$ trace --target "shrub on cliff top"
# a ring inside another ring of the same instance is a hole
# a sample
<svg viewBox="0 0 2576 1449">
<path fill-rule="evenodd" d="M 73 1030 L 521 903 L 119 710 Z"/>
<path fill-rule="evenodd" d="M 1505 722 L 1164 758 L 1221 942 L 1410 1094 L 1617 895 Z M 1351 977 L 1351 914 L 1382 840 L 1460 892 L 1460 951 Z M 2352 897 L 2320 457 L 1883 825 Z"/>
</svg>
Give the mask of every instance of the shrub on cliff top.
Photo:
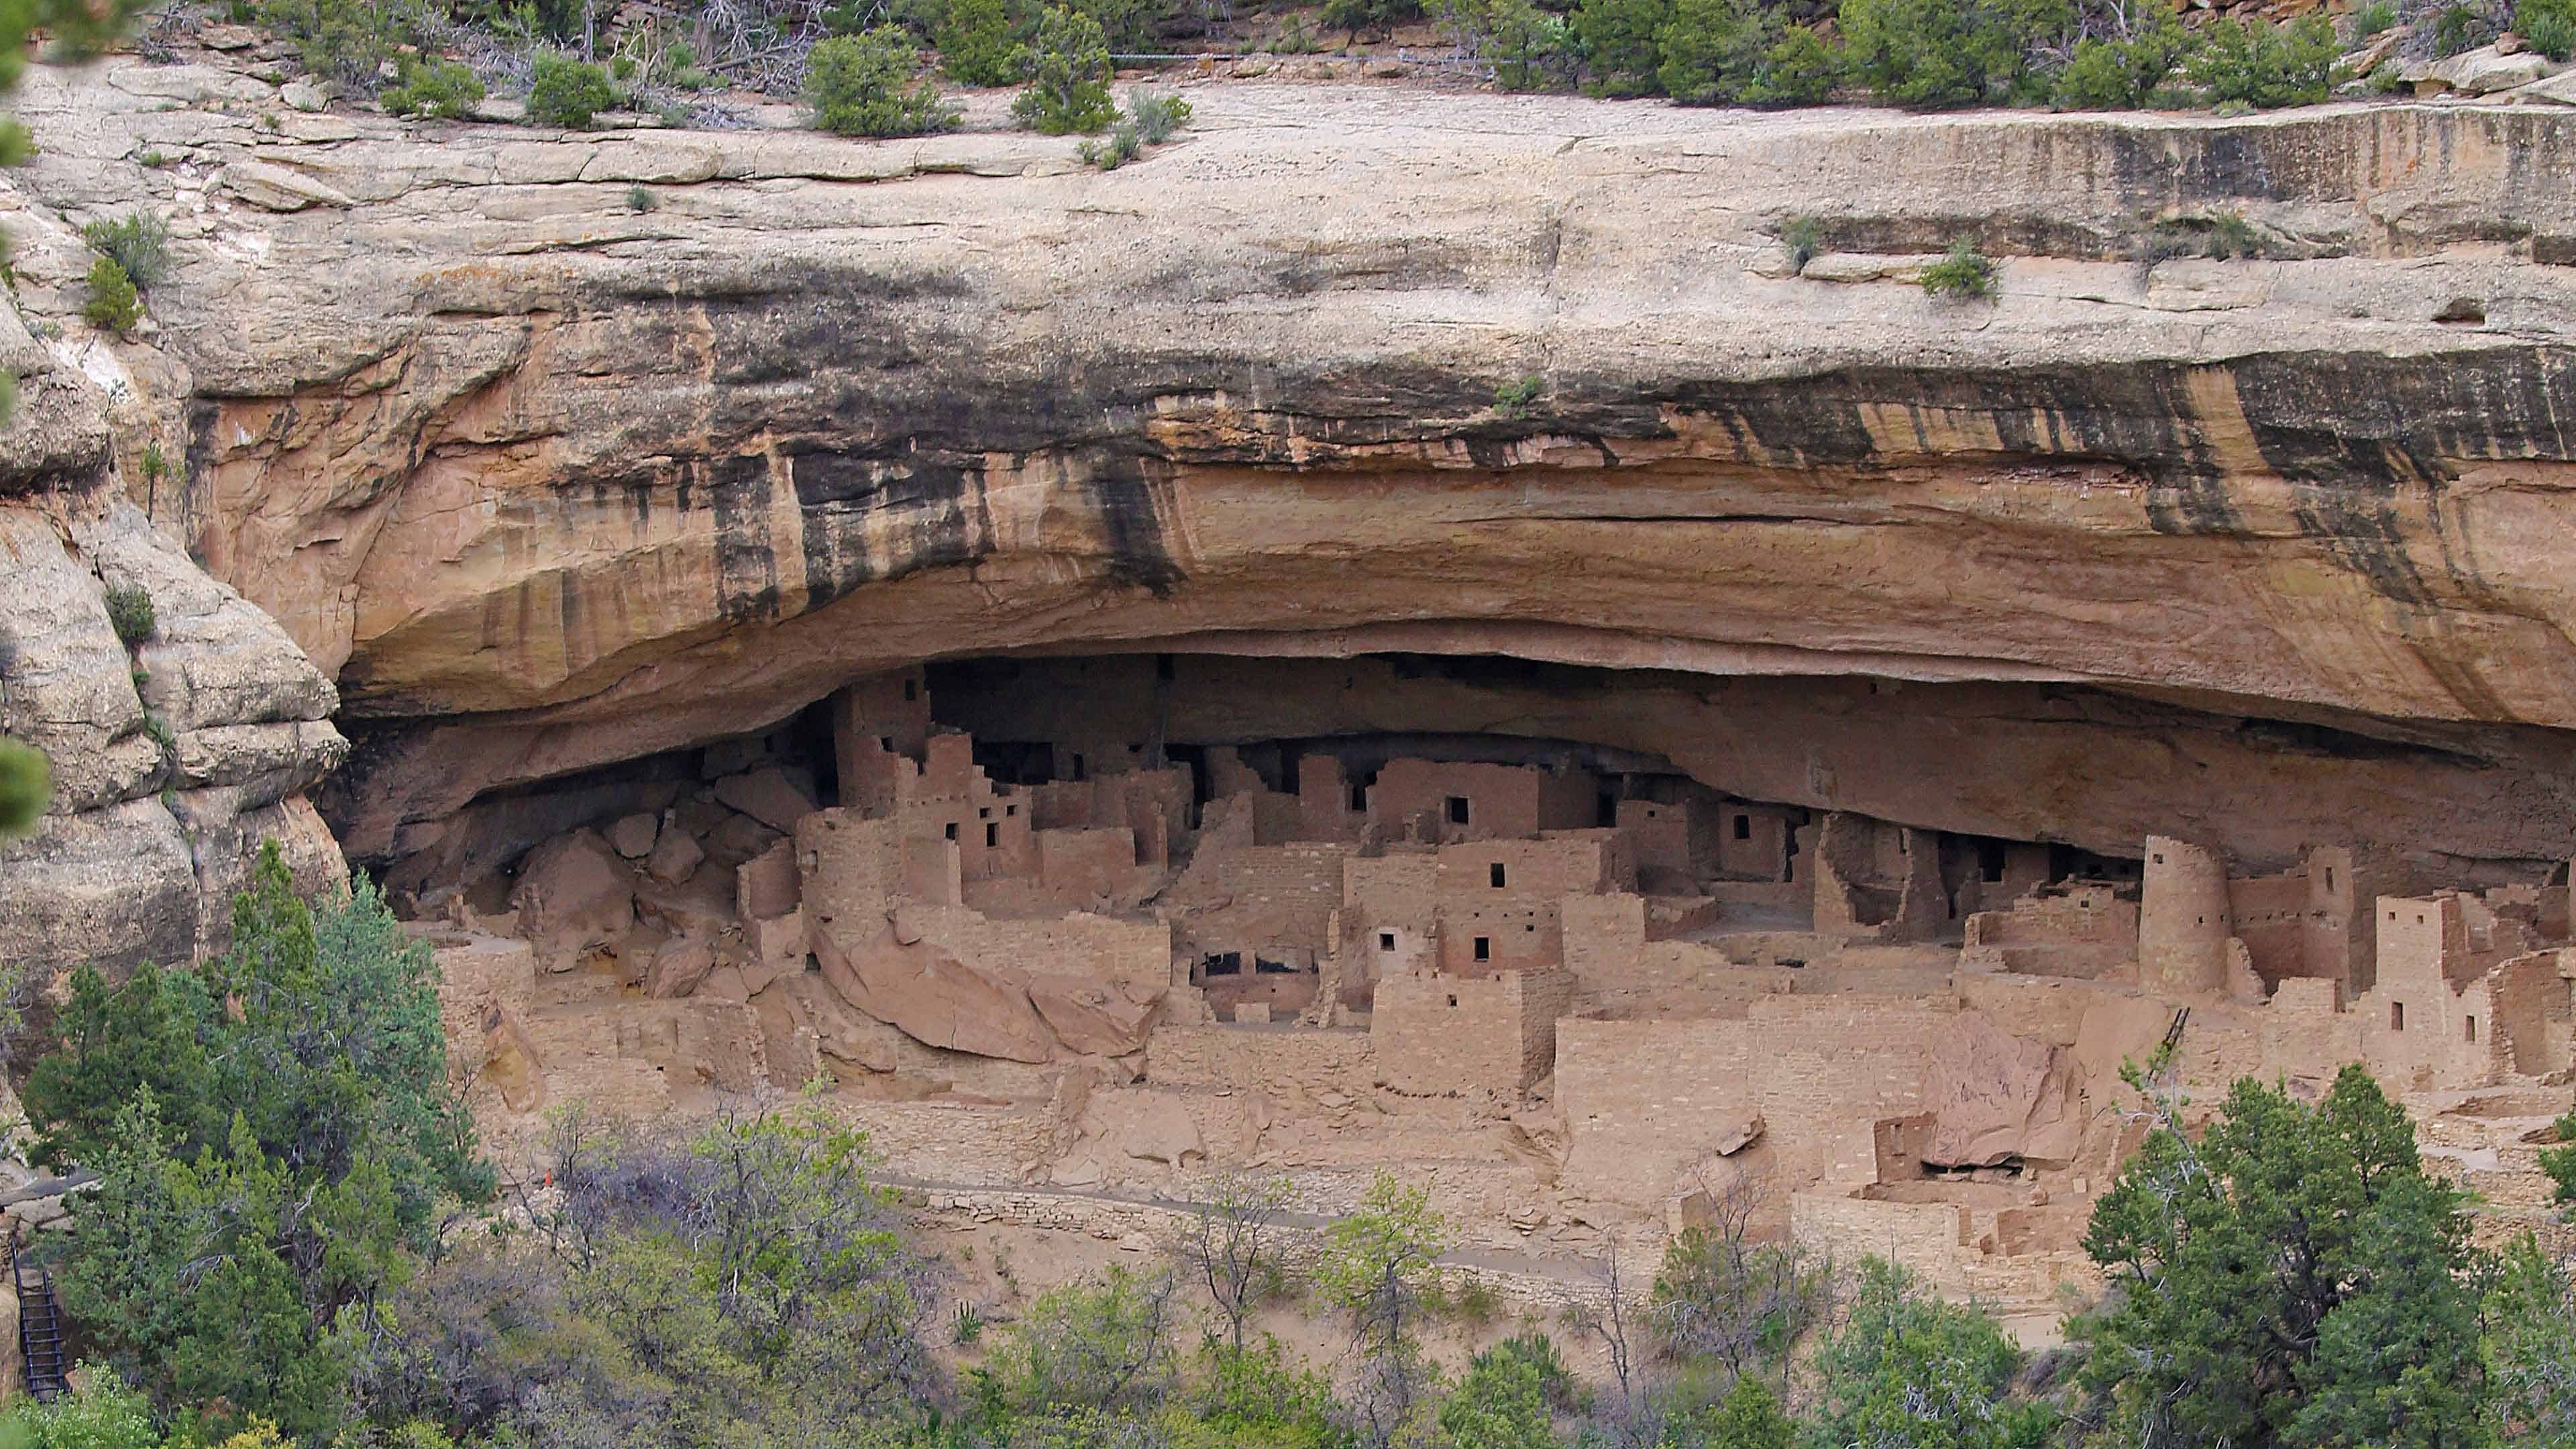
<svg viewBox="0 0 2576 1449">
<path fill-rule="evenodd" d="M 2078 43 L 2067 65 L 2058 73 L 2052 94 L 2053 103 L 2063 110 L 2135 109 L 2146 105 L 2193 49 L 2192 41 L 2168 9 L 2146 7 L 2125 36 L 2114 39 L 2087 38 Z"/>
<path fill-rule="evenodd" d="M 104 595 L 106 609 L 111 625 L 123 644 L 131 650 L 151 638 L 156 629 L 155 611 L 149 592 L 140 587 L 126 586 L 108 588 Z"/>
<path fill-rule="evenodd" d="M 131 331 L 142 321 L 144 313 L 138 290 L 122 266 L 111 258 L 101 256 L 94 261 L 87 277 L 87 295 L 82 314 L 90 324 L 103 330 L 123 334 Z"/>
<path fill-rule="evenodd" d="M 933 35 L 944 71 L 952 79 L 963 85 L 992 86 L 1007 84 L 1018 78 L 1018 26 L 1007 0 L 949 0 Z"/>
<path fill-rule="evenodd" d="M 1097 132 L 1111 124 L 1117 113 L 1108 88 L 1113 72 L 1105 36 L 1098 22 L 1083 14 L 1050 5 L 1043 14 L 1035 41 L 1023 50 L 1019 69 L 1030 81 L 1014 102 L 1013 114 L 1020 124 L 1050 135 Z"/>
<path fill-rule="evenodd" d="M 1965 239 L 1961 239 L 1938 261 L 1926 266 L 1920 274 L 1920 285 L 1933 297 L 1965 300 L 1992 298 L 1996 287 L 1996 271 L 1993 263 Z"/>
<path fill-rule="evenodd" d="M 147 212 L 135 211 L 120 220 L 91 222 L 82 227 L 84 240 L 101 255 L 115 260 L 138 290 L 147 291 L 166 278 L 176 265 L 169 249 L 169 230 L 161 219 Z"/>
<path fill-rule="evenodd" d="M 2223 20 L 2204 31 L 2200 47 L 2186 64 L 2186 74 L 2194 83 L 2206 87 L 2213 103 L 2237 103 L 2264 109 L 2324 102 L 2337 77 L 2339 51 L 2331 24 L 2321 16 L 2311 16 L 2285 26 Z"/>
<path fill-rule="evenodd" d="M 401 64 L 398 83 L 380 94 L 379 100 L 389 114 L 452 119 L 465 118 L 486 95 L 486 88 L 465 64 L 443 60 L 422 61 L 406 58 Z"/>
<path fill-rule="evenodd" d="M 2024 98 L 2041 84 L 2027 62 L 2035 43 L 2066 30 L 2073 14 L 2064 0 L 1845 0 L 1838 15 L 1851 74 L 1884 101 L 1908 107 L 1959 107 Z"/>
<path fill-rule="evenodd" d="M 612 107 L 616 96 L 604 69 L 556 53 L 539 56 L 534 62 L 527 110 L 530 120 L 574 130 L 587 129 L 598 112 Z"/>
<path fill-rule="evenodd" d="M 910 34 L 897 26 L 881 26 L 858 34 L 827 39 L 815 45 L 808 62 L 805 93 L 821 128 L 838 134 L 883 137 L 913 136 L 945 129 L 955 123 L 956 113 L 942 103 L 936 83 L 917 76 L 919 57 Z"/>
</svg>

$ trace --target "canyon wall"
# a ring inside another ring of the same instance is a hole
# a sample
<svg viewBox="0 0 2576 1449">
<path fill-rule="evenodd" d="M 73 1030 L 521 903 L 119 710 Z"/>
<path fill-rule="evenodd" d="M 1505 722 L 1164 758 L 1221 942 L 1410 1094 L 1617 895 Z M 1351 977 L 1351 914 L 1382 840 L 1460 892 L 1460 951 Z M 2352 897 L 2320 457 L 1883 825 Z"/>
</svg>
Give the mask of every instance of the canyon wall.
<svg viewBox="0 0 2576 1449">
<path fill-rule="evenodd" d="M 330 722 L 337 693 L 268 616 L 204 573 L 125 497 L 111 468 L 111 419 L 122 397 L 84 371 L 77 349 L 39 344 L 12 308 L 0 307 L 0 364 L 18 378 L 18 403 L 0 441 L 0 734 L 40 747 L 54 764 L 52 808 L 30 837 L 0 843 L 0 966 L 40 987 L 60 971 L 87 961 L 115 971 L 148 961 L 184 963 L 228 939 L 232 894 L 244 885 L 262 842 L 275 839 L 302 886 L 314 892 L 347 880 L 347 865 L 304 793 L 345 759 L 348 746 Z M 112 617 L 111 594 L 150 601 L 151 626 L 129 642 Z"/>
<path fill-rule="evenodd" d="M 466 801 L 769 725 L 862 673 L 925 659 L 1017 651 L 1482 655 L 1652 672 L 1654 703 L 1531 719 L 1519 686 L 1356 709 L 1416 726 L 1474 700 L 1479 730 L 1591 738 L 1660 754 L 1739 792 L 1937 827 L 2127 848 L 2155 828 L 2282 864 L 2307 840 L 2394 834 L 2425 857 L 2516 865 L 2565 856 L 2576 827 L 2566 756 L 2576 705 L 2566 316 L 2576 315 L 2576 112 L 2547 105 L 2346 105 L 2250 118 L 1735 113 L 1311 85 L 1192 87 L 1198 124 L 1140 165 L 1094 173 L 1060 140 L 986 132 L 877 144 L 792 132 L 551 134 L 293 111 L 250 76 L 125 60 L 32 76 L 23 107 L 46 150 L 7 183 L 40 228 L 18 263 L 30 305 L 63 312 L 87 259 L 61 225 L 148 204 L 173 216 L 182 267 L 151 299 L 157 333 L 113 352 L 132 381 L 121 474 L 137 504 L 336 678 L 356 753 L 325 804 L 348 851 L 381 862 L 427 846 Z M 2269 259 L 2134 261 L 2157 221 L 2242 213 Z M 1909 268 L 1960 235 L 2001 259 L 1993 304 L 1927 298 Z M 1827 250 L 1798 274 L 1775 237 L 1793 215 L 1817 217 Z M 136 455 L 155 437 L 185 466 L 147 488 Z"/>
</svg>

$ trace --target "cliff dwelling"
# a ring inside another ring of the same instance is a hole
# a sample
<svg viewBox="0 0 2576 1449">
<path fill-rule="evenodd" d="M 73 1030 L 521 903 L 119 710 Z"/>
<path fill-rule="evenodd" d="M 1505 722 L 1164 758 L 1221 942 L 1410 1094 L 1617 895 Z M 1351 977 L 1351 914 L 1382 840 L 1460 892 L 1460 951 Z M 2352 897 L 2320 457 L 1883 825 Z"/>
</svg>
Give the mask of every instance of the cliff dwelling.
<svg viewBox="0 0 2576 1449">
<path fill-rule="evenodd" d="M 2421 1093 L 2488 1094 L 2564 1070 L 2576 1051 L 2576 967 L 2563 862 L 2471 858 L 2373 810 L 2370 782 L 2415 752 L 2398 743 L 2068 690 L 1797 677 L 1721 680 L 1482 657 L 1375 655 L 1329 660 L 1163 652 L 950 659 L 858 678 L 764 729 L 473 802 L 387 864 L 387 883 L 471 981 L 451 1008 L 479 1022 L 486 1130 L 528 1134 L 564 1099 L 657 1118 L 821 1078 L 902 1180 L 1184 1199 L 1210 1172 L 1280 1168 L 1323 1203 L 1345 1199 L 1385 1166 L 1423 1176 L 1474 1242 L 1587 1254 L 1747 1211 L 1761 1233 L 1888 1242 L 1935 1282 L 2033 1316 L 2093 1281 L 2077 1242 L 2136 1127 L 2115 1111 L 2120 1069 L 2171 1036 L 2196 1081 L 2269 1073 L 2312 1095 L 2349 1059 Z M 2186 748 L 2209 776 L 2197 800 L 2123 772 Z M 2201 809 L 2227 809 L 2232 834 L 2197 844 L 2167 833 Z"/>
<path fill-rule="evenodd" d="M 866 1138 L 869 1171 L 928 1232 L 1008 1231 L 1115 1262 L 1253 1177 L 1313 1234 L 1393 1180 L 1454 1231 L 1454 1261 L 1548 1321 L 1608 1264 L 1643 1279 L 1694 1228 L 1898 1263 L 2041 1345 L 2106 1286 L 2083 1235 L 2168 1104 L 2175 1141 L 2248 1077 L 2311 1106 L 2354 1064 L 2392 1098 L 2486 1245 L 2521 1235 L 2576 1263 L 2576 1236 L 2540 1167 L 2576 1073 L 2576 368 L 2576 81 L 2529 48 L 2479 61 L 2524 77 L 2513 94 L 2359 94 L 2286 114 L 1738 109 L 1489 92 L 1284 50 L 1167 78 L 1197 119 L 1113 167 L 1013 121 L 1006 87 L 973 87 L 961 129 L 893 140 L 824 135 L 769 96 L 719 130 L 681 106 L 548 129 L 302 87 L 299 48 L 226 21 L 227 44 L 29 68 L 11 104 L 45 143 L 6 175 L 12 284 L 0 345 L 20 402 L 0 436 L 0 733 L 50 760 L 50 796 L 0 852 L 0 971 L 25 977 L 31 1034 L 52 1032 L 74 973 L 222 963 L 263 846 L 318 901 L 364 877 L 434 963 L 450 1075 L 495 1163 L 522 1174 L 580 1112 L 674 1133 L 801 1099 Z M 171 255 L 121 331 L 84 318 L 98 236 L 152 221 Z M 609 8 L 664 61 L 667 5 Z M 871 8 L 798 3 L 815 36 Z"/>
</svg>

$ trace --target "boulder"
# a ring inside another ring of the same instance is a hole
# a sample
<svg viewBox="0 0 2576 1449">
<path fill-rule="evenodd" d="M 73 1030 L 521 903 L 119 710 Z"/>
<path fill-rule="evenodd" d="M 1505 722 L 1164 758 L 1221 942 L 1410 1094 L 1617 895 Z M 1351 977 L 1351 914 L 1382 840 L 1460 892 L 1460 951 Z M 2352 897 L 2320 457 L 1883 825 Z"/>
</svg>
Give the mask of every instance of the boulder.
<svg viewBox="0 0 2576 1449">
<path fill-rule="evenodd" d="M 1994 1166 L 2015 1159 L 2061 1164 L 2074 1158 L 2083 1123 L 2077 1098 L 2077 1074 L 2069 1055 L 2056 1046 L 2007 1034 L 1985 1012 L 1964 1012 L 1927 1049 L 1923 1107 L 1933 1120 L 1923 1162 L 1948 1167 Z"/>
<path fill-rule="evenodd" d="M 834 990 L 800 990 L 794 994 L 816 1036 L 820 1053 L 872 1073 L 885 1074 L 894 1072 L 899 1064 L 896 1052 L 900 1037 L 896 1029 L 851 1013 Z"/>
<path fill-rule="evenodd" d="M 792 832 L 797 821 L 818 808 L 809 790 L 791 779 L 783 768 L 773 765 L 719 779 L 714 786 L 715 797 L 722 803 L 782 833 Z"/>
<path fill-rule="evenodd" d="M 1143 1049 L 1150 1034 L 1159 992 L 1141 1002 L 1130 998 L 1121 985 L 1082 978 L 1051 975 L 1031 975 L 1027 987 L 1030 1000 L 1060 1042 L 1073 1051 L 1115 1057 Z"/>
<path fill-rule="evenodd" d="M 659 835 L 659 822 L 653 813 L 639 812 L 621 817 L 608 828 L 605 837 L 620 856 L 628 860 L 638 860 L 647 857 L 653 850 Z"/>
<path fill-rule="evenodd" d="M 2528 85 L 2549 75 L 2554 68 L 2545 56 L 2529 52 L 2506 54 L 2490 45 L 2425 64 L 2410 67 L 2402 74 L 2420 97 L 2450 90 L 2472 95 L 2484 95 Z"/>
<path fill-rule="evenodd" d="M 764 852 L 781 839 L 781 834 L 748 814 L 731 813 L 706 837 L 710 853 L 734 861 L 746 861 Z"/>
<path fill-rule="evenodd" d="M 695 991 L 714 969 L 716 962 L 713 947 L 705 941 L 692 936 L 679 936 L 666 941 L 653 957 L 645 973 L 644 992 L 649 999 L 676 999 L 686 997 Z"/>
<path fill-rule="evenodd" d="M 585 950 L 611 945 L 634 925 L 633 876 L 607 841 L 594 830 L 582 829 L 546 842 L 528 854 L 511 897 L 525 935 L 551 970 L 566 970 Z"/>
<path fill-rule="evenodd" d="M 812 931 L 812 944 L 826 982 L 852 1006 L 929 1046 L 1030 1063 L 1046 1062 L 1055 1056 L 1055 1042 L 1020 981 L 968 964 L 934 943 L 899 943 L 890 925 L 879 923 L 873 935 L 855 940 L 847 927 Z"/>
<path fill-rule="evenodd" d="M 705 858 L 705 852 L 694 837 L 674 828 L 664 832 L 645 862 L 647 871 L 656 881 L 675 886 L 687 882 Z"/>
<path fill-rule="evenodd" d="M 1724 1121 L 1711 1144 L 1711 1150 L 1719 1156 L 1729 1156 L 1739 1152 L 1763 1136 L 1767 1124 L 1759 1112 L 1744 1112 Z"/>
</svg>

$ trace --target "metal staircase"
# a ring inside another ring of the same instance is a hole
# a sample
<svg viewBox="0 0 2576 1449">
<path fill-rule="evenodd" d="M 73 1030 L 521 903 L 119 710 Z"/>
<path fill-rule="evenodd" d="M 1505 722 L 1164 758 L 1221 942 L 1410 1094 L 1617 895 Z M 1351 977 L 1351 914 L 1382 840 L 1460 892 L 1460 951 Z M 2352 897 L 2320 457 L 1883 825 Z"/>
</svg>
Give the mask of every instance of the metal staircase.
<svg viewBox="0 0 2576 1449">
<path fill-rule="evenodd" d="M 49 1274 L 22 1254 L 13 1234 L 9 1247 L 11 1273 L 19 1302 L 18 1337 L 26 1388 L 40 1401 L 48 1401 L 65 1392 L 67 1365 L 62 1320 Z"/>
</svg>

